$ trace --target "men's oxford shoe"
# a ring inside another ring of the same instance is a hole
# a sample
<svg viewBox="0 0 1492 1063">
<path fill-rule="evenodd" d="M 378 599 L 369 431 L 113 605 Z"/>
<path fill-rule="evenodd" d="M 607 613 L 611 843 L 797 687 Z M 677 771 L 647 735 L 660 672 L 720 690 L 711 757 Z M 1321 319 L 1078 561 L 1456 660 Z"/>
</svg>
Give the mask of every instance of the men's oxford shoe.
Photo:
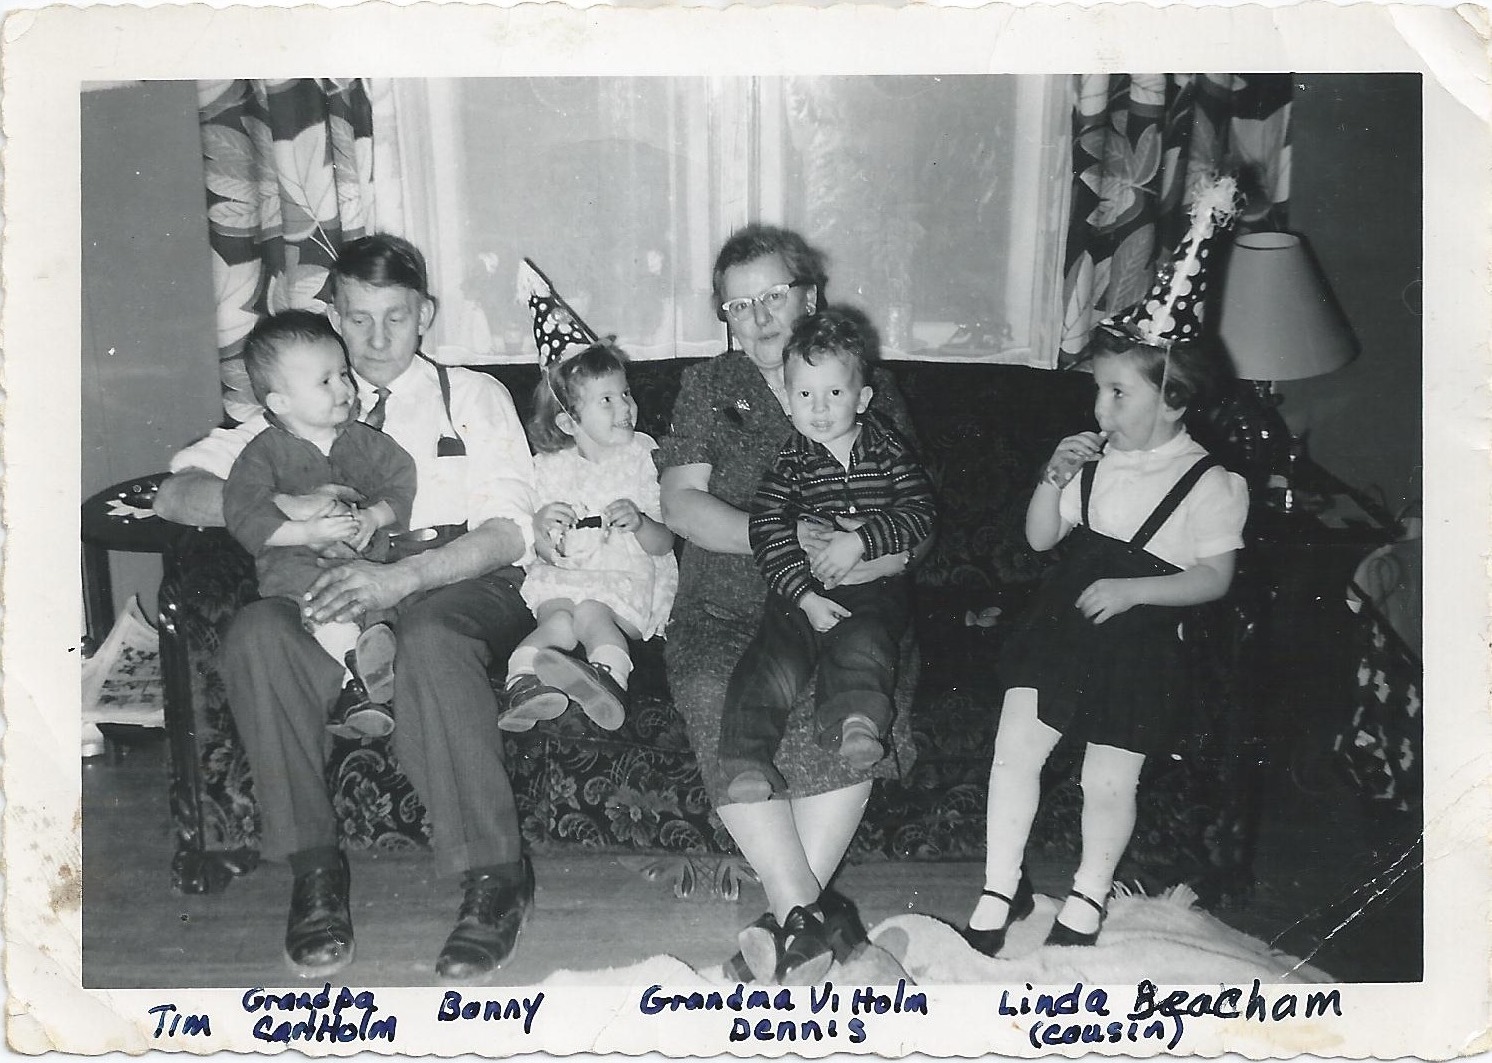
<svg viewBox="0 0 1492 1063">
<path fill-rule="evenodd" d="M 339 854 L 334 866 L 313 869 L 294 878 L 285 942 L 285 956 L 295 972 L 304 978 L 318 978 L 330 975 L 346 967 L 354 959 L 355 945 L 349 908 L 350 872 L 345 855 Z"/>
<path fill-rule="evenodd" d="M 436 975 L 450 982 L 478 982 L 500 967 L 510 956 L 526 915 L 532 904 L 535 888 L 534 872 L 529 858 L 524 856 L 520 881 L 468 874 L 463 881 L 464 896 L 455 926 L 448 937 L 436 962 Z"/>
</svg>

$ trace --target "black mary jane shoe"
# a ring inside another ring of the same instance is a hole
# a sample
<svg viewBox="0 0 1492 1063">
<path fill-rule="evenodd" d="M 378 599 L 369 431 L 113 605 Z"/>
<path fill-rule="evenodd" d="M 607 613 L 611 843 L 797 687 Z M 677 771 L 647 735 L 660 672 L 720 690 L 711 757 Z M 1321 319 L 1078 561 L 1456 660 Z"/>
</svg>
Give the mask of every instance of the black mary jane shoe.
<svg viewBox="0 0 1492 1063">
<path fill-rule="evenodd" d="M 832 888 L 825 888 L 816 904 L 823 914 L 823 924 L 835 961 L 842 963 L 852 958 L 869 943 L 868 935 L 853 902 Z"/>
<path fill-rule="evenodd" d="M 1034 890 L 1028 877 L 1023 871 L 1013 897 L 1009 897 L 996 891 L 985 889 L 981 893 L 1007 903 L 1007 919 L 1002 927 L 990 929 L 977 929 L 966 926 L 960 930 L 960 934 L 973 949 L 993 959 L 1003 947 L 1009 927 L 1014 923 L 1029 916 L 1034 910 Z"/>
<path fill-rule="evenodd" d="M 723 968 L 723 974 L 727 981 L 747 983 L 771 979 L 759 979 L 755 973 L 755 968 L 775 974 L 781 949 L 782 929 L 772 910 L 768 910 L 754 922 L 743 929 L 738 935 L 739 951 L 726 962 Z"/>
<path fill-rule="evenodd" d="M 816 904 L 794 907 L 782 922 L 781 950 L 772 980 L 778 985 L 811 985 L 821 981 L 835 961 L 834 952 L 824 925 L 822 909 Z"/>
<path fill-rule="evenodd" d="M 468 875 L 463 881 L 464 895 L 456 924 L 444 944 L 436 963 L 436 975 L 448 982 L 479 982 L 498 968 L 511 956 L 520 930 L 533 901 L 535 882 L 532 864 L 526 856 L 522 859 L 522 874 L 517 882 L 485 875 Z"/>
<path fill-rule="evenodd" d="M 1099 914 L 1099 925 L 1094 931 L 1085 933 L 1073 930 L 1059 920 L 1055 920 L 1044 944 L 1048 946 L 1084 947 L 1094 945 L 1099 937 L 1106 914 L 1106 907 L 1088 896 L 1076 890 L 1072 890 L 1069 896 L 1087 904 Z"/>
<path fill-rule="evenodd" d="M 339 853 L 335 865 L 312 869 L 294 878 L 284 946 L 285 957 L 298 976 L 305 978 L 319 978 L 336 973 L 352 962 L 356 950 L 349 905 L 350 872 L 345 855 Z"/>
</svg>

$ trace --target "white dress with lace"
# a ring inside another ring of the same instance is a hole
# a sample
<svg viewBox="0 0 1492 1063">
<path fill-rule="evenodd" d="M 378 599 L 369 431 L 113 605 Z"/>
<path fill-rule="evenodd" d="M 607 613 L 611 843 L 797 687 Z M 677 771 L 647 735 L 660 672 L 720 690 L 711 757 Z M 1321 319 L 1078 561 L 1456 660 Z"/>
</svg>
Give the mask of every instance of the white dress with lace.
<svg viewBox="0 0 1492 1063">
<path fill-rule="evenodd" d="M 677 564 L 672 552 L 656 557 L 647 553 L 634 534 L 611 528 L 577 527 L 565 536 L 564 555 L 552 563 L 535 558 L 522 587 L 522 596 L 531 609 L 558 598 L 597 601 L 610 607 L 617 617 L 635 626 L 645 640 L 659 633 L 668 619 L 678 584 Z M 605 453 L 599 461 L 587 460 L 575 448 L 534 456 L 535 496 L 540 507 L 553 502 L 567 502 L 579 517 L 600 516 L 614 500 L 630 497 L 647 517 L 662 520 L 658 478 L 651 454 L 658 446 L 650 436 L 637 432 L 629 445 Z"/>
</svg>

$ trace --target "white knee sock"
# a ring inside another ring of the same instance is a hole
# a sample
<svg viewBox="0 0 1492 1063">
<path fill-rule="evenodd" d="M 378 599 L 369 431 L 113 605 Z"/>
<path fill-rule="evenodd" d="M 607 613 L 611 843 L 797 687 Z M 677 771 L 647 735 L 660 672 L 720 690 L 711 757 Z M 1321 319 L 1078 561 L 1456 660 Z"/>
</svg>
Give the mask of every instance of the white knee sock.
<svg viewBox="0 0 1492 1063">
<path fill-rule="evenodd" d="M 1060 735 L 1037 718 L 1037 692 L 1030 688 L 1014 688 L 1007 692 L 997 734 L 989 786 L 985 888 L 1012 898 L 1019 882 L 1026 845 L 1040 799 L 1040 771 Z M 1006 924 L 1009 909 L 1004 901 L 982 894 L 968 925 L 975 929 L 994 929 Z"/>
<path fill-rule="evenodd" d="M 1131 838 L 1136 818 L 1136 792 L 1144 756 L 1111 746 L 1089 745 L 1085 753 L 1081 777 L 1083 800 L 1081 819 L 1081 861 L 1074 878 L 1073 889 L 1105 905 L 1113 883 L 1114 874 Z M 1082 901 L 1068 900 L 1059 918 L 1074 930 L 1089 932 L 1098 927 L 1099 914 Z"/>
<path fill-rule="evenodd" d="M 630 676 L 633 669 L 633 663 L 627 650 L 621 647 L 606 645 L 598 647 L 589 654 L 589 660 L 594 664 L 606 666 L 612 677 L 623 690 L 627 689 Z"/>
</svg>

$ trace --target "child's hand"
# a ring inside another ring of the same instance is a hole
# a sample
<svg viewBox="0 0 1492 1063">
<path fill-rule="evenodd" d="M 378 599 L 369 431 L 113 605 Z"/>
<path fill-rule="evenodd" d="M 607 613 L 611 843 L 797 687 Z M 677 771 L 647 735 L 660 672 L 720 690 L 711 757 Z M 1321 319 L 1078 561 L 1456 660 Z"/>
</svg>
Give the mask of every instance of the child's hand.
<svg viewBox="0 0 1492 1063">
<path fill-rule="evenodd" d="M 828 598 L 810 591 L 800 599 L 798 605 L 805 613 L 815 631 L 822 633 L 830 630 L 838 624 L 840 620 L 851 615 L 851 611 Z"/>
<path fill-rule="evenodd" d="M 358 508 L 352 515 L 358 526 L 357 533 L 346 540 L 353 551 L 359 554 L 366 549 L 373 536 L 380 526 L 377 516 L 369 510 Z"/>
<path fill-rule="evenodd" d="M 563 541 L 566 534 L 574 525 L 577 519 L 574 509 L 566 502 L 552 502 L 542 507 L 534 514 L 533 521 L 535 552 L 543 559 L 551 562 L 561 554 Z"/>
<path fill-rule="evenodd" d="M 358 532 L 358 520 L 349 515 L 319 517 L 300 522 L 303 527 L 305 545 L 316 548 L 329 546 L 334 543 L 350 542 Z"/>
<path fill-rule="evenodd" d="M 805 516 L 800 518 L 795 526 L 798 545 L 813 562 L 829 544 L 833 535 L 833 528 L 822 518 Z"/>
<path fill-rule="evenodd" d="M 1042 481 L 1062 489 L 1085 464 L 1100 457 L 1106 438 L 1097 432 L 1084 432 L 1069 436 L 1060 441 L 1043 470 Z"/>
<path fill-rule="evenodd" d="M 337 484 L 325 484 L 304 495 L 275 494 L 274 503 L 289 520 L 304 521 L 326 516 L 347 514 L 351 512 L 350 503 L 360 502 L 363 496 L 353 488 Z"/>
<path fill-rule="evenodd" d="M 826 588 L 831 588 L 839 584 L 864 555 L 864 545 L 859 535 L 852 531 L 839 531 L 831 534 L 828 545 L 812 560 L 810 567 L 811 573 Z"/>
<path fill-rule="evenodd" d="M 632 499 L 622 498 L 614 501 L 606 507 L 604 514 L 608 526 L 634 534 L 641 528 L 643 521 L 643 514 Z"/>
<path fill-rule="evenodd" d="M 1097 624 L 1123 613 L 1140 603 L 1133 579 L 1101 579 L 1089 585 L 1078 597 L 1076 605 L 1086 618 Z"/>
</svg>

